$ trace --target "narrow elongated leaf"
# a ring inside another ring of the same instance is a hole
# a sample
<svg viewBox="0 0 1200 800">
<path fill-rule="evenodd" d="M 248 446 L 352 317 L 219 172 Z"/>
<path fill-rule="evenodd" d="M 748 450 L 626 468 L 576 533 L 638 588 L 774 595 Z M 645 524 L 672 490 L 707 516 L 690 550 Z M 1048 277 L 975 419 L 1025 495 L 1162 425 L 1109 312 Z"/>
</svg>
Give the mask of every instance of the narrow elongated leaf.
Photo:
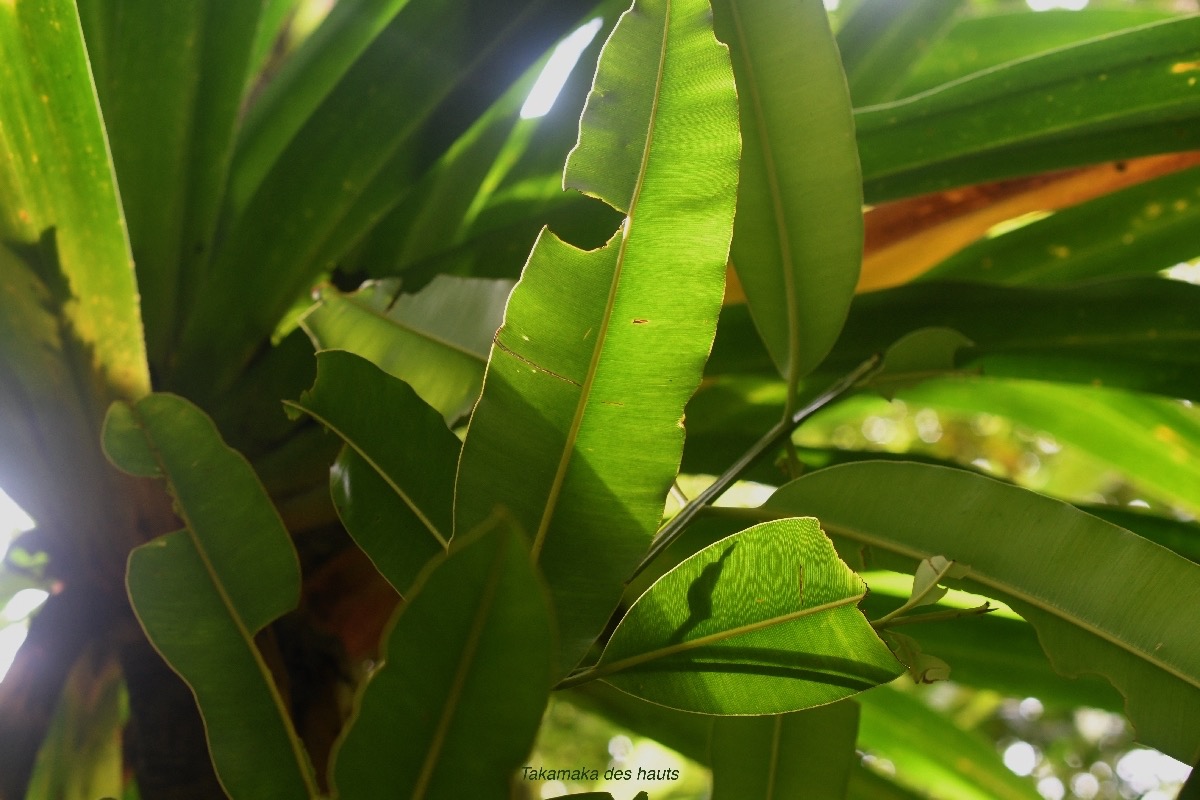
<svg viewBox="0 0 1200 800">
<path fill-rule="evenodd" d="M 456 486 L 456 531 L 470 530 L 498 504 L 506 505 L 532 534 L 533 555 L 548 579 L 559 616 L 564 668 L 573 665 L 586 651 L 620 598 L 621 584 L 638 561 L 659 521 L 666 492 L 676 473 L 682 446 L 681 413 L 696 385 L 713 336 L 732 228 L 739 147 L 732 73 L 726 51 L 713 37 L 704 0 L 647 0 L 624 15 L 608 41 L 580 127 L 580 141 L 567 163 L 565 185 L 599 197 L 628 216 L 608 247 L 585 253 L 544 231 L 510 300 L 491 354 L 484 390 L 471 422 Z"/>
<path fill-rule="evenodd" d="M 1090 7 L 1079 11 L 1056 9 L 1034 13 L 1025 11 L 963 16 L 939 41 L 932 46 L 906 75 L 900 96 L 912 95 L 1006 62 L 1169 18 L 1172 14 L 1157 8 L 1137 7 L 1105 8 Z"/>
<path fill-rule="evenodd" d="M 174 395 L 153 394 L 133 405 L 114 403 L 104 424 L 105 452 L 120 468 L 136 476 L 164 478 L 185 528 L 151 541 L 130 553 L 126 583 L 135 612 L 150 641 L 193 690 L 203 718 L 214 765 L 225 790 L 234 798 L 316 798 L 317 791 L 308 757 L 293 728 L 284 703 L 252 638 L 268 624 L 297 605 L 300 591 L 300 566 L 288 535 L 247 461 L 224 445 L 211 421 L 196 407 Z"/>
<path fill-rule="evenodd" d="M 1050 432 L 1057 441 L 1075 447 L 1124 474 L 1132 485 L 1192 514 L 1200 514 L 1200 413 L 1175 401 L 1111 389 L 1058 385 L 1040 381 L 992 380 L 981 378 L 931 382 L 902 391 L 899 395 L 907 402 L 968 413 L 986 412 L 1006 417 L 1031 429 Z"/>
<path fill-rule="evenodd" d="M 731 256 L 758 328 L 780 372 L 792 386 L 824 357 L 838 335 L 857 282 L 862 253 L 861 182 L 848 89 L 823 5 L 817 0 L 716 0 L 714 7 L 717 35 L 730 46 L 739 91 L 743 153 L 736 222 Z"/>
<path fill-rule="evenodd" d="M 913 0 L 906 2 L 891 0 L 867 0 L 857 6 L 838 32 L 837 40 L 855 107 L 862 107 L 892 100 L 901 95 L 900 88 L 906 81 L 911 67 L 920 60 L 947 30 L 964 5 L 962 0 Z"/>
<path fill-rule="evenodd" d="M 860 707 L 852 701 L 846 700 L 826 706 L 789 714 L 760 717 L 721 717 L 714 720 L 713 742 L 713 800 L 731 800 L 799 798 L 810 800 L 841 800 L 845 799 L 852 766 L 859 762 L 855 747 Z"/>
<path fill-rule="evenodd" d="M 1042 644 L 1058 670 L 1068 673 L 1099 672 L 1125 695 L 1127 712 L 1141 741 L 1182 759 L 1193 760 L 1200 747 L 1200 645 L 1194 635 L 1200 603 L 1200 566 L 1118 527 L 1055 500 L 964 471 L 909 463 L 861 462 L 818 471 L 783 486 L 757 514 L 764 517 L 804 513 L 817 514 L 848 558 L 902 564 L 939 554 L 968 567 L 973 589 L 1005 601 L 1036 627 Z"/>
<path fill-rule="evenodd" d="M 862 708 L 858 743 L 861 748 L 892 763 L 896 770 L 895 780 L 929 797 L 952 797 L 963 800 L 1036 800 L 1041 796 L 1030 779 L 1017 776 L 1003 763 L 992 742 L 977 733 L 964 730 L 911 694 L 888 687 L 881 687 L 861 696 L 858 701 Z"/>
<path fill-rule="evenodd" d="M 353 717 L 333 756 L 333 780 L 340 798 L 355 800 L 391 796 L 418 798 L 464 797 L 501 799 L 510 797 L 509 778 L 530 752 L 549 693 L 553 661 L 552 625 L 548 602 L 519 533 L 503 518 L 485 530 L 456 541 L 449 557 L 428 569 L 386 636 L 385 660 L 360 692 Z"/>
<path fill-rule="evenodd" d="M 511 281 L 472 279 L 440 276 L 416 294 L 401 294 L 401 283 L 395 279 L 369 283 L 353 294 L 343 294 L 330 287 L 322 290 L 319 301 L 300 322 L 318 348 L 349 350 L 412 386 L 421 399 L 441 412 L 450 423 L 467 413 L 479 395 L 491 341 L 502 320 L 504 306 L 512 287 Z"/>
<path fill-rule="evenodd" d="M 144 3 L 133 0 L 83 0 L 78 4 L 116 171 L 138 273 L 148 350 L 157 369 L 164 369 L 178 318 L 194 295 L 213 248 L 213 241 L 233 148 L 235 130 L 251 67 L 252 50 L 264 2 L 211 3 L 201 2 Z"/>
<path fill-rule="evenodd" d="M 864 583 L 839 559 L 816 519 L 804 518 L 760 524 L 710 545 L 667 573 L 633 604 L 615 631 L 589 677 L 601 677 L 621 690 L 668 707 L 709 714 L 778 714 L 827 704 L 896 678 L 904 670 L 856 607 L 867 591 Z"/>
<path fill-rule="evenodd" d="M 340 81 L 409 0 L 350 0 L 336 4 L 319 26 L 284 64 L 248 111 L 238 143 L 232 173 L 227 212 L 236 215 L 241 211 L 282 153 L 307 121 L 336 88 Z M 264 57 L 269 43 L 260 40 L 254 45 L 258 63 Z M 278 15 L 280 3 L 297 0 L 270 0 L 276 8 L 269 9 L 270 17 Z"/>
<path fill-rule="evenodd" d="M 37 764 L 26 793 L 27 798 L 52 797 L 62 800 L 94 800 L 99 797 L 120 796 L 124 782 L 121 737 L 122 726 L 121 708 L 124 690 L 120 668 L 115 659 L 90 647 L 72 668 L 57 708 L 52 726 L 39 752 Z"/>
<path fill-rule="evenodd" d="M 960 369 L 980 369 L 989 376 L 1027 378 L 1123 388 L 1200 400 L 1200 327 L 1195 312 L 1200 299 L 1200 287 L 1177 281 L 1138 278 L 1090 283 L 1075 287 L 998 287 L 959 283 L 914 284 L 859 296 L 851 309 L 842 338 L 822 369 L 840 375 L 874 352 L 882 351 L 908 332 L 933 325 L 956 329 L 975 344 L 958 350 L 957 365 Z M 736 343 L 753 338 L 743 316 L 729 314 L 730 324 L 723 333 L 731 339 L 719 349 L 724 360 L 735 353 Z"/>
<path fill-rule="evenodd" d="M 1191 16 L 1147 25 L 999 66 L 909 99 L 862 110 L 856 116 L 866 200 L 870 203 L 984 181 L 1115 159 L 1200 147 L 1200 93 L 1195 91 L 1196 64 L 1200 58 L 1200 16 Z"/>
<path fill-rule="evenodd" d="M 460 444 L 438 415 L 407 386 L 358 356 L 340 350 L 319 353 L 316 384 L 290 407 L 305 412 L 342 438 L 346 443 L 331 473 L 331 489 L 338 512 L 347 530 L 397 592 L 405 594 L 425 564 L 444 551 L 451 533 L 452 495 Z"/>
<path fill-rule="evenodd" d="M 241 209 L 230 215 L 228 232 L 182 328 L 176 374 L 181 390 L 212 397 L 227 387 L 287 309 L 417 183 L 423 173 L 540 54 L 582 17 L 593 0 L 474 0 L 448 7 L 440 3 L 407 3 L 359 56 L 287 144 Z M 253 298 L 231 315 L 229 297 Z"/>
<path fill-rule="evenodd" d="M 978 241 L 924 273 L 920 279 L 967 280 L 1014 285 L 1047 284 L 1132 274 L 1151 274 L 1200 255 L 1200 245 L 1194 233 L 1200 221 L 1200 167 L 1172 174 L 1067 209 L 998 237 Z"/>
<path fill-rule="evenodd" d="M 86 381 L 98 391 L 94 417 L 98 419 L 111 398 L 135 399 L 150 390 L 134 272 L 121 209 L 75 4 L 69 0 L 26 0 L 0 4 L 0 147 L 6 155 L 0 162 L 0 241 L 12 246 L 34 246 L 42 242 L 49 272 L 62 289 L 56 292 L 64 330 L 84 355 Z"/>
</svg>

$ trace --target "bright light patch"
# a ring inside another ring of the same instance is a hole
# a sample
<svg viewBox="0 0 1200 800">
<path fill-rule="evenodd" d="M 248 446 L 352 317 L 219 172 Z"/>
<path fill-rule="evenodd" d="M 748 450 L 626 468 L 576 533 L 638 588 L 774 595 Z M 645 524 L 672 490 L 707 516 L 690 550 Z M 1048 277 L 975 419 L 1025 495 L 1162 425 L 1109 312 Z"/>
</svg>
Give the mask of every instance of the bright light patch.
<svg viewBox="0 0 1200 800">
<path fill-rule="evenodd" d="M 25 511 L 18 506 L 4 491 L 0 488 L 0 561 L 3 561 L 12 540 L 17 534 L 34 528 L 34 522 Z"/>
<path fill-rule="evenodd" d="M 3 681 L 28 633 L 28 626 L 23 623 L 0 628 L 0 682 Z"/>
<path fill-rule="evenodd" d="M 1072 11 L 1078 11 L 1082 10 L 1088 6 L 1089 0 L 1026 0 L 1029 7 L 1035 11 L 1044 11 L 1056 9 L 1060 9 Z"/>
<path fill-rule="evenodd" d="M 1019 741 L 1008 746 L 1003 753 L 1003 760 L 1006 766 L 1017 775 L 1026 776 L 1031 774 L 1039 761 L 1040 757 L 1036 749 L 1030 743 Z"/>
<path fill-rule="evenodd" d="M 0 615 L 0 620 L 11 623 L 24 620 L 40 607 L 49 598 L 49 593 L 43 590 L 30 588 L 19 591 L 8 601 Z"/>
<path fill-rule="evenodd" d="M 586 48 L 592 41 L 601 28 L 602 18 L 595 18 L 572 33 L 557 46 L 530 92 L 520 112 L 521 119 L 529 119 L 542 117 L 550 111 L 570 74 Z"/>
<path fill-rule="evenodd" d="M 840 4 L 840 0 L 824 0 L 824 4 L 826 9 L 831 11 L 837 10 Z"/>
</svg>

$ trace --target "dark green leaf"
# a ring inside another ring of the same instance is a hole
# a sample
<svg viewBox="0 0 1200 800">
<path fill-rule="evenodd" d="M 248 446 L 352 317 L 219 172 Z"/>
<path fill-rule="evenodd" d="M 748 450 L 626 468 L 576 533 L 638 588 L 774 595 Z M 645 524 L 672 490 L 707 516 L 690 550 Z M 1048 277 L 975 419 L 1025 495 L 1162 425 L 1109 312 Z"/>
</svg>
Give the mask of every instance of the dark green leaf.
<svg viewBox="0 0 1200 800">
<path fill-rule="evenodd" d="M 826 529 L 853 558 L 904 563 L 939 554 L 970 568 L 969 581 L 981 592 L 1006 602 L 1037 628 L 1041 642 L 1057 668 L 1067 674 L 1099 671 L 1126 696 L 1128 713 L 1140 740 L 1179 758 L 1191 760 L 1200 748 L 1200 647 L 1194 635 L 1200 603 L 1200 566 L 1118 527 L 1055 500 L 964 471 L 915 464 L 859 462 L 818 471 L 784 486 L 755 516 L 818 515 Z"/>
<path fill-rule="evenodd" d="M 553 656 L 552 624 L 547 599 L 528 557 L 527 548 L 507 517 L 495 518 L 484 531 L 457 539 L 449 557 L 426 571 L 386 635 L 385 660 L 359 693 L 354 715 L 333 756 L 333 775 L 338 797 L 353 800 L 400 795 L 413 798 L 509 798 L 509 776 L 529 754 L 549 693 Z"/>
<path fill-rule="evenodd" d="M 299 603 L 301 570 L 289 536 L 246 460 L 224 445 L 211 421 L 196 407 L 174 395 L 153 394 L 132 405 L 114 403 L 105 422 L 104 443 L 109 458 L 132 475 L 164 478 L 185 528 L 138 547 L 130 554 L 126 585 L 136 614 L 149 640 L 192 689 L 204 719 L 209 746 L 219 779 L 232 797 L 293 799 L 318 795 L 309 759 L 291 724 L 285 704 L 254 641 L 254 635 Z"/>
<path fill-rule="evenodd" d="M 452 527 L 452 494 L 460 444 L 438 415 L 407 386 L 358 356 L 338 350 L 319 353 L 317 382 L 291 407 L 307 413 L 346 442 L 331 475 L 331 488 L 337 510 L 348 532 L 397 591 L 404 595 L 426 563 L 445 550 Z"/>
<path fill-rule="evenodd" d="M 203 397 L 223 391 L 291 304 L 410 190 L 429 167 L 542 52 L 583 15 L 592 0 L 474 0 L 449 6 L 435 2 L 406 2 L 303 118 L 294 136 L 286 137 L 278 159 L 250 158 L 255 169 L 270 160 L 269 169 L 241 206 L 231 209 L 226 237 L 182 327 L 177 374 L 180 386 Z M 230 297 L 250 297 L 231 315 Z"/>
<path fill-rule="evenodd" d="M 1194 90 L 1196 63 L 1200 62 L 1200 16 L 1190 16 L 1144 26 L 996 67 L 909 99 L 865 109 L 855 114 L 867 201 L 871 203 L 990 180 L 1115 159 L 1200 147 L 1200 94 Z"/>
<path fill-rule="evenodd" d="M 1031 378 L 1132 389 L 1175 397 L 1200 399 L 1200 328 L 1195 311 L 1200 303 L 1200 287 L 1177 281 L 1141 278 L 1091 283 L 1075 287 L 1039 288 L 998 287 L 956 283 L 934 283 L 909 285 L 859 296 L 853 305 L 841 340 L 822 368 L 824 379 L 847 371 L 873 352 L 881 352 L 910 331 L 931 326 L 951 327 L 975 343 L 958 351 L 957 365 L 995 377 Z M 742 320 L 731 317 L 727 354 L 752 335 Z M 732 329 L 740 321 L 740 332 Z"/>
<path fill-rule="evenodd" d="M 532 534 L 534 558 L 548 578 L 559 616 L 565 668 L 582 658 L 619 599 L 622 582 L 637 563 L 660 520 L 667 489 L 675 476 L 682 444 L 681 413 L 698 382 L 716 324 L 735 204 L 738 146 L 735 92 L 728 57 L 707 26 L 707 4 L 700 0 L 670 3 L 648 0 L 624 15 L 607 43 L 581 125 L 580 142 L 567 162 L 566 185 L 597 196 L 628 216 L 607 248 L 585 253 L 544 231 L 510 300 L 490 358 L 486 384 L 471 421 L 456 487 L 456 530 L 465 530 L 485 519 L 495 505 L 504 504 Z"/>
<path fill-rule="evenodd" d="M 416 294 L 402 294 L 400 281 L 393 279 L 369 283 L 353 294 L 344 294 L 331 287 L 322 289 L 319 301 L 300 322 L 318 348 L 348 350 L 372 362 L 385 371 L 409 384 L 424 401 L 441 412 L 449 423 L 468 413 L 480 393 L 489 347 L 503 317 L 505 304 L 513 284 L 508 281 L 440 276 Z"/>
<path fill-rule="evenodd" d="M 668 707 L 708 714 L 780 714 L 834 702 L 897 677 L 903 669 L 856 608 L 866 591 L 865 585 L 838 557 L 815 519 L 803 518 L 760 524 L 706 547 L 667 573 L 633 604 L 612 635 L 598 664 L 583 676 L 600 677 L 624 691 Z"/>
<path fill-rule="evenodd" d="M 858 278 L 863 246 L 861 179 L 849 95 L 823 5 L 817 0 L 720 0 L 714 4 L 717 35 L 730 46 L 739 93 L 743 150 L 736 223 L 731 255 L 756 323 L 778 368 L 792 387 L 828 353 L 840 330 Z"/>
<path fill-rule="evenodd" d="M 713 744 L 713 800 L 745 800 L 749 798 L 804 798 L 808 800 L 844 800 L 852 767 L 859 762 L 855 747 L 860 709 L 854 701 L 846 700 L 826 706 L 789 714 L 760 717 L 720 717 L 714 721 Z"/>
<path fill-rule="evenodd" d="M 149 354 L 157 369 L 164 370 L 177 333 L 176 325 L 198 290 L 211 254 L 233 149 L 236 126 L 251 67 L 252 52 L 264 2 L 193 2 L 147 3 L 134 0 L 81 0 L 79 7 L 120 190 L 138 276 Z"/>
</svg>

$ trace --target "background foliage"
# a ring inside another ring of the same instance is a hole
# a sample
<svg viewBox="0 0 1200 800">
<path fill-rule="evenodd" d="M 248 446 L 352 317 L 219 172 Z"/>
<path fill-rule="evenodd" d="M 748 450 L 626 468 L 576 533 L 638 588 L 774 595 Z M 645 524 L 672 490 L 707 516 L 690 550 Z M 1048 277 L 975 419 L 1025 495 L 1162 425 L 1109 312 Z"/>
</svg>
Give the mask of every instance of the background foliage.
<svg viewBox="0 0 1200 800">
<path fill-rule="evenodd" d="M 6 0 L 0 11 L 0 483 L 29 517 L 0 563 L 0 641 L 24 642 L 0 684 L 0 798 L 195 797 L 549 797 L 565 795 L 738 798 L 768 792 L 826 798 L 1169 798 L 1200 757 L 1200 416 L 1200 227 L 1200 11 L 1193 2 L 1103 2 L 1037 13 L 1016 0 L 713 0 L 639 0 L 631 12 L 612 0 L 378 0 L 142 3 L 134 0 Z M 582 55 L 549 113 L 533 114 L 531 88 L 570 59 L 564 40 Z"/>
</svg>

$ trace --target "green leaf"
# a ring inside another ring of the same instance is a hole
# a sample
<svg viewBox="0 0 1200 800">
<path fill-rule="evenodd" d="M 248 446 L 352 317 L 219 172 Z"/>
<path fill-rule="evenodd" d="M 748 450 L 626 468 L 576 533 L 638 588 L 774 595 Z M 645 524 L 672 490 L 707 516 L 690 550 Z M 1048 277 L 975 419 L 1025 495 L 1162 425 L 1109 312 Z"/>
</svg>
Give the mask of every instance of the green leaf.
<svg viewBox="0 0 1200 800">
<path fill-rule="evenodd" d="M 138 275 L 148 350 L 157 370 L 163 370 L 174 342 L 176 324 L 199 288 L 212 250 L 242 102 L 250 77 L 252 50 L 264 2 L 150 4 L 128 0 L 81 0 L 79 7 L 115 167 Z"/>
<path fill-rule="evenodd" d="M 1119 387 L 1200 401 L 1200 329 L 1195 312 L 1200 300 L 1200 287 L 1178 281 L 1138 278 L 1090 283 L 1074 287 L 1037 288 L 987 286 L 959 283 L 928 283 L 909 285 L 859 296 L 852 307 L 841 340 L 812 383 L 821 388 L 831 375 L 843 374 L 872 353 L 883 351 L 910 331 L 931 326 L 951 327 L 975 343 L 958 351 L 957 366 L 962 369 L 979 369 L 986 375 Z M 742 320 L 741 331 L 727 330 L 730 341 L 722 347 L 726 364 L 736 344 L 752 336 Z"/>
<path fill-rule="evenodd" d="M 466 797 L 508 799 L 510 776 L 529 754 L 549 695 L 553 656 L 552 622 L 546 596 L 528 556 L 527 547 L 507 517 L 497 517 L 481 531 L 456 540 L 449 556 L 425 572 L 409 601 L 401 607 L 386 637 L 384 664 L 373 673 L 356 700 L 356 711 L 333 756 L 333 780 L 338 796 L 347 800 L 399 795 L 414 798 Z"/>
<path fill-rule="evenodd" d="M 907 3 L 890 0 L 866 0 L 854 8 L 851 14 L 838 31 L 837 40 L 855 108 L 893 100 L 902 95 L 900 88 L 906 81 L 910 70 L 942 36 L 963 8 L 963 0 L 911 0 Z"/>
<path fill-rule="evenodd" d="M 838 558 L 815 518 L 780 520 L 755 526 L 706 547 L 667 573 L 634 603 L 618 625 L 596 666 L 578 677 L 600 678 L 631 694 L 671 708 L 710 714 L 779 714 L 827 704 L 896 678 L 903 670 L 856 607 L 867 591 L 864 583 Z"/>
<path fill-rule="evenodd" d="M 468 413 L 479 395 L 492 339 L 502 320 L 505 303 L 512 288 L 511 281 L 440 276 L 416 294 L 401 294 L 401 283 L 394 279 L 367 283 L 355 293 L 344 294 L 331 287 L 322 289 L 317 303 L 300 322 L 318 348 L 347 350 L 371 361 L 386 372 L 408 383 L 424 401 L 440 412 L 451 423 Z"/>
<path fill-rule="evenodd" d="M 126 701 L 120 668 L 115 658 L 103 656 L 95 646 L 88 648 L 71 669 L 45 740 L 42 744 L 25 796 L 31 798 L 56 798 L 60 800 L 94 800 L 99 797 L 119 796 L 124 785 L 122 742 L 122 707 Z"/>
<path fill-rule="evenodd" d="M 1032 13 L 1025 11 L 963 16 L 948 33 L 925 52 L 912 70 L 907 73 L 899 96 L 908 96 L 1001 64 L 1082 41 L 1169 18 L 1172 14 L 1153 8 L 1089 8 L 1080 11 L 1054 10 Z"/>
<path fill-rule="evenodd" d="M 240 208 L 229 209 L 228 231 L 182 327 L 176 376 L 182 390 L 213 397 L 226 388 L 287 309 L 417 183 L 438 158 L 544 50 L 581 18 L 593 0 L 473 0 L 470 4 L 406 3 L 373 38 L 302 123 Z M 231 315 L 229 297 L 247 297 Z"/>
<path fill-rule="evenodd" d="M 647 0 L 624 15 L 606 45 L 580 127 L 580 141 L 567 163 L 565 184 L 600 198 L 628 216 L 608 247 L 585 253 L 546 232 L 540 237 L 511 299 L 491 353 L 485 386 L 469 427 L 456 487 L 456 530 L 466 530 L 482 521 L 498 503 L 507 506 L 532 536 L 532 554 L 548 579 L 558 615 L 565 668 L 576 664 L 602 629 L 659 522 L 667 490 L 675 476 L 682 447 L 681 413 L 699 378 L 714 332 L 732 228 L 739 152 L 733 79 L 726 52 L 708 29 L 706 2 Z"/>
<path fill-rule="evenodd" d="M 973 346 L 972 342 L 954 329 L 945 327 L 932 327 L 916 330 L 900 338 L 885 351 L 880 370 L 870 377 L 867 383 L 887 399 L 893 399 L 897 391 L 902 387 L 918 383 L 930 377 L 942 376 L 955 371 L 956 354 L 961 350 Z"/>
<path fill-rule="evenodd" d="M 1194 92 L 1195 64 L 1200 57 L 1200 16 L 1194 15 L 1147 25 L 992 68 L 910 99 L 860 110 L 855 116 L 867 203 L 872 203 L 979 182 L 1128 157 L 1200 147 L 1200 93 Z"/>
<path fill-rule="evenodd" d="M 289 798 L 318 796 L 311 765 L 289 718 L 287 708 L 253 639 L 266 625 L 296 607 L 300 593 L 300 566 L 288 535 L 247 461 L 224 445 L 210 420 L 189 402 L 173 395 L 153 394 L 132 405 L 114 403 L 105 421 L 104 446 L 112 461 L 131 475 L 165 478 L 185 528 L 138 547 L 130 554 L 126 583 L 136 615 L 150 641 L 193 690 L 204 721 L 212 759 L 222 785 L 233 798 Z"/>
<path fill-rule="evenodd" d="M 402 595 L 406 593 L 422 568 L 434 557 L 444 552 L 452 530 L 452 494 L 460 444 L 436 412 L 422 401 L 411 388 L 358 356 L 342 351 L 326 351 L 317 355 L 318 369 L 316 383 L 289 407 L 307 413 L 346 442 L 331 472 L 331 489 L 339 516 L 347 530 L 387 580 Z"/>
<path fill-rule="evenodd" d="M 860 708 L 852 701 L 843 701 L 826 706 L 789 714 L 760 717 L 720 717 L 714 720 L 713 745 L 713 800 L 744 800 L 748 798 L 802 797 L 808 800 L 841 800 L 845 797 L 852 767 L 858 762 L 855 746 Z"/>
<path fill-rule="evenodd" d="M 963 800 L 1037 800 L 1040 796 L 1030 779 L 1017 776 L 1005 766 L 991 741 L 975 732 L 964 730 L 920 700 L 914 693 L 902 692 L 890 687 L 881 687 L 861 696 L 858 701 L 862 707 L 858 745 L 871 754 L 888 760 L 895 766 L 897 782 L 918 791 L 925 797 L 952 797 Z"/>
<path fill-rule="evenodd" d="M 762 509 L 746 516 L 774 517 L 805 513 L 817 515 L 845 553 L 860 559 L 907 563 L 938 554 L 969 567 L 972 590 L 1004 601 L 1034 625 L 1052 662 L 1063 673 L 1100 672 L 1126 696 L 1127 712 L 1142 742 L 1190 761 L 1200 748 L 1200 648 L 1194 635 L 1200 603 L 1200 567 L 1140 537 L 1058 501 L 961 470 L 907 463 L 863 462 L 820 470 L 783 486 Z"/>
<path fill-rule="evenodd" d="M 924 605 L 936 602 L 946 595 L 946 588 L 939 585 L 944 578 L 957 579 L 964 577 L 969 570 L 962 566 L 939 555 L 924 559 L 919 564 L 914 576 L 911 599 L 917 601 L 914 605 Z"/>
<path fill-rule="evenodd" d="M 997 237 L 980 240 L 924 273 L 919 279 L 967 280 L 1012 285 L 1040 285 L 1122 275 L 1152 274 L 1200 255 L 1194 232 L 1200 220 L 1200 166 L 1149 181 L 1061 211 Z"/>
<path fill-rule="evenodd" d="M 249 110 L 238 142 L 229 195 L 230 213 L 239 213 L 290 142 L 319 107 L 336 89 L 340 81 L 410 0 L 348 0 L 336 4 L 318 27 L 285 62 Z M 255 48 L 260 62 L 270 44 L 258 41 Z M 272 0 L 277 7 L 281 0 Z"/>
<path fill-rule="evenodd" d="M 1104 464 L 1121 471 L 1135 488 L 1193 514 L 1200 514 L 1200 413 L 1176 401 L 1112 389 L 1054 384 L 1040 381 L 976 379 L 934 381 L 903 391 L 900 396 L 907 402 L 966 413 L 984 412 L 999 415 L 1034 430 L 1050 432 L 1059 443 L 1069 445 L 1100 460 Z"/>
<path fill-rule="evenodd" d="M 861 180 L 848 89 L 823 5 L 817 0 L 719 0 L 713 5 L 717 35 L 729 44 L 739 92 L 743 146 L 743 154 L 732 258 L 757 326 L 778 369 L 792 387 L 827 354 L 842 327 L 858 278 L 863 242 Z"/>
<path fill-rule="evenodd" d="M 98 420 L 111 398 L 135 399 L 148 392 L 150 385 L 134 271 L 100 113 L 92 83 L 78 16 L 72 0 L 24 0 L 0 4 L 0 115 L 5 158 L 0 159 L 0 242 L 12 247 L 43 245 L 47 271 L 62 288 L 55 292 L 66 338 L 82 350 L 86 379 L 97 399 L 93 415 Z"/>
<path fill-rule="evenodd" d="M 906 626 L 905 635 L 914 641 L 922 653 L 932 655 L 949 664 L 954 682 L 993 690 L 1010 695 L 1039 697 L 1047 706 L 1063 708 L 1086 706 L 1120 712 L 1123 698 L 1108 682 L 1093 673 L 1069 680 L 1053 670 L 1039 643 L 1034 629 L 1025 622 L 990 614 L 957 621 Z M 882 616 L 897 606 L 897 599 L 884 593 L 884 588 L 869 575 L 864 575 L 871 591 L 861 607 L 869 619 Z M 933 610 L 950 610 L 952 606 L 938 605 Z"/>
</svg>

